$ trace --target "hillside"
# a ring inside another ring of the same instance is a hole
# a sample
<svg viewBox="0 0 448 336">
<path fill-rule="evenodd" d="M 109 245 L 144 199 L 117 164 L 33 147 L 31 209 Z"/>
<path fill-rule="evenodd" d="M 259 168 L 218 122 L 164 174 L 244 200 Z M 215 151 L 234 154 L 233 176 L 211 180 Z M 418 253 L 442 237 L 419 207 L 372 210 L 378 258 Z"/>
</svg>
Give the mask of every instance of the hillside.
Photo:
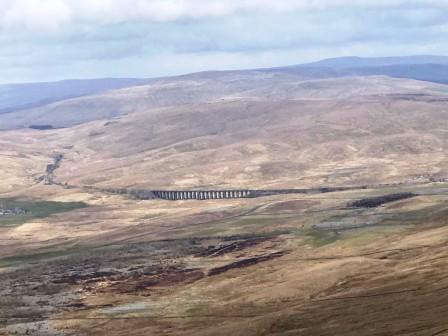
<svg viewBox="0 0 448 336">
<path fill-rule="evenodd" d="M 341 57 L 326 59 L 315 62 L 298 65 L 304 67 L 327 67 L 343 69 L 370 67 L 399 66 L 407 65 L 412 66 L 431 64 L 448 65 L 448 56 L 424 55 L 415 55 L 417 56 L 397 57 L 357 57 L 355 56 Z"/>
<path fill-rule="evenodd" d="M 150 80 L 140 79 L 122 79 L 106 78 L 108 79 L 76 80 L 67 80 L 55 82 L 32 83 L 20 84 L 6 84 L 0 85 L 0 114 L 20 110 L 24 110 L 39 106 L 46 105 L 58 101 L 75 97 L 83 96 L 120 88 L 144 84 L 150 82 Z"/>
<path fill-rule="evenodd" d="M 105 79 L 68 81 L 44 83 L 6 85 L 0 86 L 0 129 L 9 129 L 26 128 L 31 126 L 49 125 L 55 128 L 67 127 L 101 119 L 107 119 L 130 113 L 161 107 L 176 106 L 194 103 L 213 102 L 222 99 L 247 98 L 279 100 L 284 99 L 313 98 L 344 97 L 345 85 L 354 86 L 360 79 L 352 80 L 352 77 L 379 77 L 384 76 L 403 79 L 412 79 L 443 84 L 447 82 L 448 74 L 448 62 L 446 57 L 438 56 L 416 56 L 412 57 L 368 58 L 353 57 L 330 59 L 313 63 L 283 67 L 249 70 L 227 71 L 211 71 L 157 79 Z M 394 88 L 397 82 L 392 82 L 392 88 L 379 87 L 377 82 L 372 88 L 366 88 L 361 82 L 360 87 L 371 91 L 371 94 L 400 91 L 400 88 Z M 337 78 L 345 79 L 339 89 L 330 83 Z M 413 88 L 410 82 L 408 89 L 416 92 L 419 87 Z M 329 80 L 329 86 L 325 87 L 325 79 Z M 434 89 L 446 91 L 443 87 Z M 349 94 L 354 94 L 352 86 Z"/>
<path fill-rule="evenodd" d="M 332 79 L 291 81 L 284 79 L 275 81 L 257 81 L 257 86 L 248 88 L 247 78 L 238 92 L 234 89 L 226 91 L 215 88 L 225 85 L 218 81 L 213 89 L 206 84 L 190 83 L 165 87 L 153 85 L 124 89 L 99 96 L 94 96 L 58 103 L 59 110 L 66 120 L 70 120 L 70 110 L 80 119 L 82 114 L 76 106 L 92 104 L 85 114 L 86 118 L 103 116 L 103 120 L 94 121 L 70 128 L 51 131 L 27 131 L 25 136 L 14 136 L 38 143 L 44 140 L 48 149 L 44 155 L 50 158 L 52 152 L 63 153 L 64 159 L 56 174 L 57 181 L 74 185 L 95 185 L 101 187 L 167 188 L 232 187 L 295 187 L 329 185 L 355 185 L 396 182 L 443 177 L 447 175 L 446 149 L 448 132 L 445 104 L 448 98 L 446 86 L 431 83 L 383 77 L 349 77 Z M 6 132 L 0 135 L 6 143 L 15 133 Z M 34 153 L 40 149 L 27 145 Z M 112 99 L 116 104 L 104 103 Z M 178 99 L 169 100 L 174 94 Z M 90 108 L 96 112 L 90 115 Z"/>
</svg>

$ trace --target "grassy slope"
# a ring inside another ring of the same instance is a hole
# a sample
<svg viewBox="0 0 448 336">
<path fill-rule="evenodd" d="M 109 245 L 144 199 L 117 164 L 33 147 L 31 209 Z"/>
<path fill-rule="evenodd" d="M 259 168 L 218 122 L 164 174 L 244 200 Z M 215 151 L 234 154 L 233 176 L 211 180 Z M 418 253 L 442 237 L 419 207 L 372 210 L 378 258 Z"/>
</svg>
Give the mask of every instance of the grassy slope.
<svg viewBox="0 0 448 336">
<path fill-rule="evenodd" d="M 190 283 L 171 283 L 123 294 L 113 289 L 113 280 L 98 279 L 90 281 L 80 297 L 70 299 L 87 305 L 87 310 L 72 308 L 63 317 L 75 319 L 57 322 L 55 326 L 74 330 L 87 329 L 91 335 L 146 335 L 150 334 L 199 335 L 260 335 L 276 333 L 280 335 L 373 335 L 422 335 L 440 330 L 445 324 L 442 314 L 446 297 L 443 289 L 447 267 L 443 253 L 447 238 L 445 196 L 425 196 L 390 203 L 375 209 L 342 209 L 349 200 L 381 193 L 377 190 L 326 195 L 327 199 L 314 199 L 309 195 L 305 201 L 293 196 L 278 196 L 257 200 L 180 203 L 161 202 L 140 202 L 131 213 L 124 207 L 115 210 L 118 219 L 121 214 L 143 219 L 135 228 L 129 227 L 103 234 L 103 238 L 83 239 L 74 245 L 71 241 L 65 248 L 61 246 L 16 258 L 8 258 L 9 266 L 31 263 L 26 273 L 38 278 L 43 271 L 62 276 L 69 268 L 71 273 L 82 264 L 87 266 L 93 263 L 105 269 L 120 267 L 132 268 L 153 260 L 177 260 L 173 265 L 184 265 L 205 270 L 230 263 L 234 260 L 281 250 L 289 251 L 285 256 L 253 266 L 235 269 Z M 208 244 L 233 235 L 248 236 L 256 234 L 270 237 L 268 241 L 241 251 L 220 256 L 192 258 L 188 249 L 198 249 L 197 243 Z M 336 214 L 341 221 L 356 216 L 374 216 L 378 225 L 360 229 L 338 231 L 337 239 L 328 238 L 328 231 L 320 230 L 318 224 L 333 220 Z M 100 227 L 104 212 L 90 217 L 90 230 Z M 85 316 L 113 318 L 106 325 L 100 321 L 77 319 Z M 190 316 L 177 319 L 152 318 L 160 316 Z M 149 216 L 152 208 L 161 211 L 158 215 Z M 136 280 L 130 276 L 120 287 Z M 143 317 L 139 319 L 113 320 L 124 317 Z M 199 207 L 192 213 L 190 207 L 193 203 Z M 117 309 L 104 309 L 103 305 L 111 305 Z M 99 230 L 92 237 L 101 237 Z M 374 326 L 368 327 L 369 321 L 374 321 Z M 10 326 L 7 330 L 14 331 L 16 327 Z M 62 235 L 69 238 L 69 231 Z M 57 294 L 58 300 L 65 294 Z"/>
</svg>

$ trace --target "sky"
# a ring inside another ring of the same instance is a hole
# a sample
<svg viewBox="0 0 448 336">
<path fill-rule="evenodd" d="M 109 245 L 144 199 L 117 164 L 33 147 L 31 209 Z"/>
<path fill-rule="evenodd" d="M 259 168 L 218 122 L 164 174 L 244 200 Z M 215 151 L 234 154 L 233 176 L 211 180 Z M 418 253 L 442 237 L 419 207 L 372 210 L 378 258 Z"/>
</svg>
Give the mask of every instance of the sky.
<svg viewBox="0 0 448 336">
<path fill-rule="evenodd" d="M 75 78 L 134 77 L 155 77 L 202 71 L 266 67 L 297 64 L 326 58 L 344 56 L 394 56 L 428 54 L 448 55 L 448 0 L 193 0 L 0 0 L 0 83 L 35 82 Z"/>
</svg>

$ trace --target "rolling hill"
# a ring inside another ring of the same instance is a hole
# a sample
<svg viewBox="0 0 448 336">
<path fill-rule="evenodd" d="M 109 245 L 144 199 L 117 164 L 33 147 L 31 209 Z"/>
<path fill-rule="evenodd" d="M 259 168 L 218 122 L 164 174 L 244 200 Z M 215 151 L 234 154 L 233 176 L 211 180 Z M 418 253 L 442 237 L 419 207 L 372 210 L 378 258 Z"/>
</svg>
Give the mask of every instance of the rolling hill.
<svg viewBox="0 0 448 336">
<path fill-rule="evenodd" d="M 170 188 L 229 187 L 293 187 L 401 182 L 420 179 L 441 178 L 447 175 L 446 151 L 448 130 L 446 103 L 448 99 L 447 86 L 408 79 L 397 79 L 385 76 L 347 77 L 305 80 L 293 76 L 253 72 L 249 74 L 218 74 L 216 79 L 200 77 L 195 79 L 175 78 L 174 82 L 145 85 L 54 103 L 50 109 L 41 109 L 25 114 L 23 121 L 13 113 L 0 116 L 4 123 L 24 123 L 31 117 L 30 123 L 52 123 L 55 127 L 68 127 L 51 131 L 25 131 L 24 139 L 37 137 L 46 143 L 48 159 L 54 151 L 63 154 L 65 159 L 55 175 L 60 182 L 75 185 L 95 185 L 99 187 Z M 16 147 L 21 130 L 0 133 L 0 137 L 6 142 L 13 136 Z"/>
<path fill-rule="evenodd" d="M 66 80 L 55 82 L 32 83 L 18 84 L 6 84 L 0 85 L 0 114 L 20 110 L 24 110 L 49 104 L 58 101 L 75 97 L 83 96 L 120 88 L 144 84 L 150 82 L 150 80 L 140 79 L 124 79 L 106 78 L 104 79 L 80 80 Z"/>
<path fill-rule="evenodd" d="M 55 128 L 72 126 L 95 120 L 112 118 L 134 112 L 163 107 L 247 97 L 256 99 L 268 97 L 275 100 L 317 96 L 328 96 L 331 89 L 334 97 L 345 89 L 343 84 L 339 93 L 336 86 L 324 88 L 325 79 L 360 77 L 385 76 L 394 78 L 411 79 L 446 84 L 448 76 L 448 62 L 446 57 L 438 56 L 414 56 L 409 57 L 369 58 L 350 57 L 330 59 L 308 64 L 264 69 L 231 71 L 212 71 L 173 77 L 154 79 L 115 79 L 75 80 L 47 83 L 4 85 L 0 86 L 0 129 L 10 129 L 25 128 L 35 125 L 50 125 Z"/>
</svg>

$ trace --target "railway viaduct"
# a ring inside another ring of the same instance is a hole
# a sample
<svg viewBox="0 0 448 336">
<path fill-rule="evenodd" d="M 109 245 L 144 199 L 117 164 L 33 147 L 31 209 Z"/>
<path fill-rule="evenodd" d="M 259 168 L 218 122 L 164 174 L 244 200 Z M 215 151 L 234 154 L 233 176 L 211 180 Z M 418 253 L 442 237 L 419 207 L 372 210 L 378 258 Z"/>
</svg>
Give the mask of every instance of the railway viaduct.
<svg viewBox="0 0 448 336">
<path fill-rule="evenodd" d="M 242 189 L 230 190 L 162 190 L 140 189 L 116 188 L 100 188 L 92 186 L 84 186 L 83 189 L 92 190 L 114 194 L 122 195 L 126 195 L 133 198 L 143 200 L 149 200 L 160 199 L 173 201 L 190 200 L 202 200 L 252 198 L 284 194 L 315 194 L 349 190 L 358 189 L 363 189 L 367 188 L 366 186 L 358 187 L 326 187 L 306 189 L 281 189 L 259 190 Z M 74 188 L 75 186 L 64 185 L 65 188 Z"/>
<path fill-rule="evenodd" d="M 169 200 L 197 200 L 220 199 L 224 199 L 245 198 L 252 197 L 252 194 L 250 190 L 238 190 L 202 191 L 157 191 L 152 191 L 153 195 L 154 193 L 155 198 Z"/>
</svg>

